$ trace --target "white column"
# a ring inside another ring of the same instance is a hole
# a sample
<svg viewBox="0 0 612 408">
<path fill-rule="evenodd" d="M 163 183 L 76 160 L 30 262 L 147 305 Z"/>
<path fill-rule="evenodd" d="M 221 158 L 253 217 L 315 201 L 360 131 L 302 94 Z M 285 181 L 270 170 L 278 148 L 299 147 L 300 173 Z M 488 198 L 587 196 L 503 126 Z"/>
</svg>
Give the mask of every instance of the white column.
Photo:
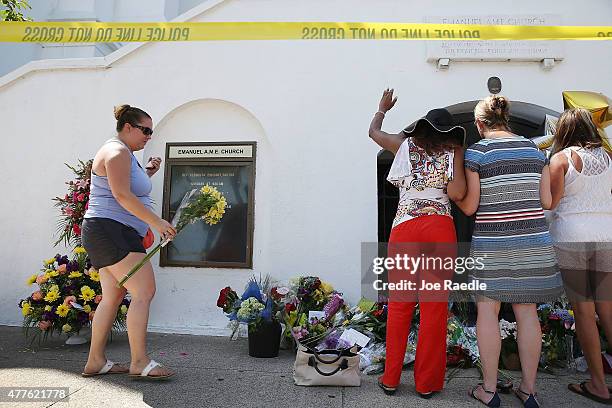
<svg viewBox="0 0 612 408">
<path fill-rule="evenodd" d="M 135 22 L 145 21 L 156 22 L 162 22 L 167 21 L 166 16 L 166 0 L 116 0 L 115 5 L 114 21 Z"/>
<path fill-rule="evenodd" d="M 50 21 L 58 21 L 56 20 L 65 21 L 76 20 L 87 21 L 96 20 L 95 0 L 57 0 L 57 6 L 52 9 L 48 19 Z"/>
<path fill-rule="evenodd" d="M 50 12 L 47 19 L 49 21 L 96 21 L 97 19 L 95 6 L 96 0 L 57 0 L 56 5 Z M 97 48 L 96 44 L 90 43 L 64 44 L 54 44 L 42 43 L 39 55 L 39 59 L 61 58 L 84 58 L 98 56 L 103 54 Z"/>
</svg>

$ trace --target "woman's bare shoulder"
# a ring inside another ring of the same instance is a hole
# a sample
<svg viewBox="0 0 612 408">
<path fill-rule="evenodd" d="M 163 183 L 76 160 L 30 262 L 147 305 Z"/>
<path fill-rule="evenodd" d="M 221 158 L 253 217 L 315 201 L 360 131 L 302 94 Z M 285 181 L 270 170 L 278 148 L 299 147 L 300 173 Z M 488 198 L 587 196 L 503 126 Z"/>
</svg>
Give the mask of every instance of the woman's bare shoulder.
<svg viewBox="0 0 612 408">
<path fill-rule="evenodd" d="M 95 174 L 105 176 L 106 174 L 106 166 L 110 163 L 118 161 L 122 161 L 129 160 L 129 151 L 126 146 L 121 143 L 111 142 L 101 146 L 94 157 L 92 168 Z"/>
<path fill-rule="evenodd" d="M 97 155 L 106 160 L 108 160 L 116 158 L 129 157 L 129 150 L 124 144 L 116 142 L 107 142 L 100 148 Z"/>
</svg>

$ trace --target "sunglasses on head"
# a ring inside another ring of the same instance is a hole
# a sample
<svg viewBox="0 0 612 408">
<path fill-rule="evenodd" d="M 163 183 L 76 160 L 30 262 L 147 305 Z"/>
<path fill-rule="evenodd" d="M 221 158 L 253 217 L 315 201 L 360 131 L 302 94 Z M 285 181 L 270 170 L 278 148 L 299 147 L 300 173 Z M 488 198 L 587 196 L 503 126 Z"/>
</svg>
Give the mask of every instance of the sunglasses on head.
<svg viewBox="0 0 612 408">
<path fill-rule="evenodd" d="M 132 126 L 141 130 L 144 135 L 149 136 L 153 134 L 153 130 L 151 128 L 139 125 L 133 124 Z"/>
</svg>

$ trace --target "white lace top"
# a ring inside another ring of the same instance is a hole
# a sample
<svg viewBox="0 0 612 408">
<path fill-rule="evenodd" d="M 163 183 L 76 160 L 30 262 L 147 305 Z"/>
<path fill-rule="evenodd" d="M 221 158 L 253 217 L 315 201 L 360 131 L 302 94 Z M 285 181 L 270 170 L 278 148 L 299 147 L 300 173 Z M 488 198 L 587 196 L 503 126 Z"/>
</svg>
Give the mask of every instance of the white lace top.
<svg viewBox="0 0 612 408">
<path fill-rule="evenodd" d="M 550 230 L 554 242 L 612 242 L 612 161 L 603 148 L 588 149 L 577 147 L 571 147 L 563 150 L 568 159 L 569 166 L 565 178 L 564 194 L 559 204 L 552 213 L 552 219 Z M 582 159 L 582 171 L 577 171 L 572 160 L 571 153 L 572 149 Z"/>
<path fill-rule="evenodd" d="M 428 155 L 426 151 L 413 143 L 411 138 L 407 138 L 400 146 L 396 154 L 387 179 L 387 180 L 400 189 L 398 207 L 393 224 L 394 227 L 405 221 L 421 216 L 430 215 L 443 215 L 451 217 L 451 209 L 447 191 L 448 182 L 452 180 L 453 176 L 454 151 L 431 155 Z"/>
</svg>

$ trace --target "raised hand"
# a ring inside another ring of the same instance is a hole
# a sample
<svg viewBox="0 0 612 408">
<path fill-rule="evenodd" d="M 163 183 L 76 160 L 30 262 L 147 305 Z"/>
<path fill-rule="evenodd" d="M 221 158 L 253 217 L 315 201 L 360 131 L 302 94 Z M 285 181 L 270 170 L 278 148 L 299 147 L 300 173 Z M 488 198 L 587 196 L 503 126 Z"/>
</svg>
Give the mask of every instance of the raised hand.
<svg viewBox="0 0 612 408">
<path fill-rule="evenodd" d="M 397 100 L 397 97 L 394 98 L 393 95 L 394 90 L 392 89 L 387 88 L 383 93 L 383 94 L 379 103 L 379 110 L 385 113 L 394 107 L 395 104 Z"/>
</svg>

